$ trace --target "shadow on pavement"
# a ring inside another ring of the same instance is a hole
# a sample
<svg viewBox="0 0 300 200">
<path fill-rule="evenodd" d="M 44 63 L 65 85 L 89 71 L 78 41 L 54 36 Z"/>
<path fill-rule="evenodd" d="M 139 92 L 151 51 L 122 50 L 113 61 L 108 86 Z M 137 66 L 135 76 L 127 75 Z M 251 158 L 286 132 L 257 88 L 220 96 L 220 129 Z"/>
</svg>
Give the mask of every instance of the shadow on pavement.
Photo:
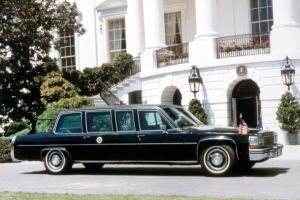
<svg viewBox="0 0 300 200">
<path fill-rule="evenodd" d="M 81 168 L 77 167 L 73 169 L 67 173 L 61 176 L 68 175 L 90 175 L 112 176 L 117 175 L 128 176 L 132 175 L 137 176 L 207 176 L 201 169 L 200 167 L 173 167 L 175 166 L 166 167 L 132 166 L 126 166 L 116 167 L 109 165 L 111 166 L 106 166 L 101 169 L 92 171 L 88 170 L 83 167 Z M 274 177 L 278 175 L 287 173 L 290 168 L 282 168 L 276 167 L 278 168 L 254 168 L 249 170 L 245 170 L 239 171 L 236 170 L 230 174 L 223 177 Z M 22 174 L 49 174 L 44 170 L 42 171 L 26 172 Z"/>
</svg>

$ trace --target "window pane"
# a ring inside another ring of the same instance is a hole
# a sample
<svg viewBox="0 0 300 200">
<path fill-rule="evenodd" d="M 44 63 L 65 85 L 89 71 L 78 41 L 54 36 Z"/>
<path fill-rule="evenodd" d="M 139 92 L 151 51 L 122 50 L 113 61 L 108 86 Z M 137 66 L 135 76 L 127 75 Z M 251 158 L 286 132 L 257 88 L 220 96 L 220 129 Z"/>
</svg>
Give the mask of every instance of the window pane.
<svg viewBox="0 0 300 200">
<path fill-rule="evenodd" d="M 259 0 L 259 6 L 262 7 L 266 7 L 267 5 L 267 0 Z"/>
<path fill-rule="evenodd" d="M 268 18 L 267 12 L 267 8 L 260 8 L 260 20 L 267 20 Z"/>
<path fill-rule="evenodd" d="M 125 20 L 123 17 L 122 19 L 118 19 L 112 20 L 109 22 L 109 40 L 109 48 L 110 60 L 114 60 L 113 59 L 117 54 L 119 52 L 124 49 L 126 52 L 126 37 Z"/>
<path fill-rule="evenodd" d="M 259 19 L 258 15 L 259 17 L 258 9 L 253 9 L 251 12 L 251 18 L 252 22 L 260 20 Z"/>
<path fill-rule="evenodd" d="M 141 130 L 161 130 L 160 125 L 167 125 L 167 124 L 163 119 L 158 112 L 154 111 L 139 111 L 139 117 Z"/>
<path fill-rule="evenodd" d="M 250 1 L 251 3 L 251 8 L 258 8 L 258 0 L 252 0 Z"/>
<path fill-rule="evenodd" d="M 259 27 L 259 23 L 253 23 L 252 26 L 252 33 L 259 33 L 260 31 Z"/>
<path fill-rule="evenodd" d="M 268 0 L 268 6 L 272 6 L 273 5 L 272 0 Z"/>
<path fill-rule="evenodd" d="M 269 29 L 268 22 L 262 22 L 261 25 L 261 33 L 265 33 L 269 31 Z"/>
<path fill-rule="evenodd" d="M 112 125 L 110 112 L 97 112 L 93 113 L 87 113 L 87 118 L 88 132 L 107 132 L 112 131 Z"/>
<path fill-rule="evenodd" d="M 270 7 L 268 9 L 268 17 L 269 19 L 273 19 L 273 9 L 274 8 Z"/>
<path fill-rule="evenodd" d="M 80 113 L 75 113 L 73 114 L 66 114 L 61 116 L 59 120 L 59 122 L 57 126 L 56 131 L 58 133 L 80 133 L 82 132 L 82 128 L 81 115 Z"/>
<path fill-rule="evenodd" d="M 116 113 L 116 117 L 117 127 L 118 131 L 134 131 L 135 129 L 133 116 L 133 112 L 131 111 L 117 111 Z"/>
<path fill-rule="evenodd" d="M 165 13 L 164 17 L 165 19 L 165 37 L 167 45 L 181 44 L 182 42 L 182 32 L 181 16 L 181 12 L 174 12 L 172 13 Z"/>
</svg>

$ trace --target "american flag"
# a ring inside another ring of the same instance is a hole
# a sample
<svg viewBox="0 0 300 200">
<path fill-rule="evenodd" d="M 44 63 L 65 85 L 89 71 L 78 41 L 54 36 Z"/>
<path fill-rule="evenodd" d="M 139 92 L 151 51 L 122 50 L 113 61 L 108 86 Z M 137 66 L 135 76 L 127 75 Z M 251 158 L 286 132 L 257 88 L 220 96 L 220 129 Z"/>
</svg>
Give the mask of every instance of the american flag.
<svg viewBox="0 0 300 200">
<path fill-rule="evenodd" d="M 239 134 L 246 135 L 248 134 L 249 130 L 247 125 L 245 121 L 241 118 L 240 121 L 239 130 Z"/>
</svg>

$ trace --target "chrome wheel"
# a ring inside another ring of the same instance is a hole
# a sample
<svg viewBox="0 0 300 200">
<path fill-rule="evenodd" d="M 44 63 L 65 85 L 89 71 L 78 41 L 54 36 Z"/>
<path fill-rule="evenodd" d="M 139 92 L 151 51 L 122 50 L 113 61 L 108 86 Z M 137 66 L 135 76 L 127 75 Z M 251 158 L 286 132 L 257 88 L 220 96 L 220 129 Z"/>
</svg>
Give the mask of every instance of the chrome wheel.
<svg viewBox="0 0 300 200">
<path fill-rule="evenodd" d="M 68 169 L 70 165 L 70 161 L 61 150 L 49 150 L 44 158 L 44 164 L 47 171 L 54 174 L 58 174 L 64 172 Z"/>
<path fill-rule="evenodd" d="M 200 159 L 201 163 L 201 167 L 208 173 L 212 175 L 223 175 L 229 172 L 231 169 L 235 161 L 235 156 L 234 152 L 231 147 L 224 145 L 222 146 L 212 146 L 205 149 L 202 154 Z"/>
</svg>

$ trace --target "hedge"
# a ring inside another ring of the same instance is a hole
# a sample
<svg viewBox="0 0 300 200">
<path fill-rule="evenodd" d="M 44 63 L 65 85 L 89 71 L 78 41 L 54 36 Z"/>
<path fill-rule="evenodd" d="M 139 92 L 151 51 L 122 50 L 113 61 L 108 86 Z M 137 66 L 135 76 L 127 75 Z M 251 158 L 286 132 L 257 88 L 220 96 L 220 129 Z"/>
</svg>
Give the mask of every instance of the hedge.
<svg viewBox="0 0 300 200">
<path fill-rule="evenodd" d="M 5 137 L 0 137 L 0 163 L 7 162 L 13 161 L 12 160 L 10 155 L 11 145 L 11 138 Z"/>
</svg>

